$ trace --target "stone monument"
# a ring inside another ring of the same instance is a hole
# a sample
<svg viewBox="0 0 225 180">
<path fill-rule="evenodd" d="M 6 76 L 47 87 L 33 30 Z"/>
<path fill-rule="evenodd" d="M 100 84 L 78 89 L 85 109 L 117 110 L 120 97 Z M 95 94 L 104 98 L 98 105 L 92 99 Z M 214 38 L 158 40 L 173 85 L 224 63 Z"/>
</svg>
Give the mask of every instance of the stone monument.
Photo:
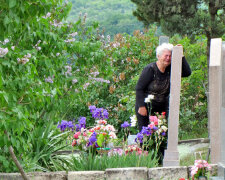
<svg viewBox="0 0 225 180">
<path fill-rule="evenodd" d="M 159 39 L 159 45 L 163 44 L 164 43 L 169 43 L 169 37 L 165 36 L 160 36 Z"/>
<path fill-rule="evenodd" d="M 218 177 L 212 177 L 209 179 L 216 180 L 224 180 L 225 178 L 225 121 L 225 44 L 221 38 L 211 39 L 210 53 L 209 80 L 209 114 L 210 134 L 211 156 L 211 163 L 215 163 L 218 164 Z"/>
<path fill-rule="evenodd" d="M 220 157 L 218 164 L 218 175 L 217 179 L 224 180 L 225 178 L 225 42 L 223 42 L 222 45 L 222 52 L 221 65 L 220 72 L 221 70 L 220 77 L 220 86 L 221 92 L 220 97 L 221 101 L 220 108 L 220 129 L 219 127 L 220 133 Z"/>
<path fill-rule="evenodd" d="M 209 71 L 209 106 L 208 104 L 209 110 L 209 117 L 210 133 L 211 163 L 216 164 L 219 162 L 220 158 L 220 143 L 221 141 L 220 136 L 221 138 L 219 129 L 220 129 L 221 124 L 220 123 L 221 93 L 221 67 L 222 47 L 222 39 L 218 38 L 211 40 L 210 50 Z"/>
<path fill-rule="evenodd" d="M 165 150 L 165 152 L 163 162 L 163 166 L 179 166 L 179 162 L 178 141 L 178 133 L 179 117 L 180 99 L 181 79 L 181 68 L 182 64 L 183 48 L 182 46 L 175 46 L 173 49 L 171 65 L 171 84 L 170 91 L 169 112 L 168 129 L 168 133 L 167 150 Z"/>
</svg>

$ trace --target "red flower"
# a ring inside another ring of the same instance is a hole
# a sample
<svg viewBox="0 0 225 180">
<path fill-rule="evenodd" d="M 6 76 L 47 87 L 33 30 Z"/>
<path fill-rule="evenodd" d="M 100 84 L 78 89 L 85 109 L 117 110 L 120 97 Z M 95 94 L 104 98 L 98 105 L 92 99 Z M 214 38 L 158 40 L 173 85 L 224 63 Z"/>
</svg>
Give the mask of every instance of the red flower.
<svg viewBox="0 0 225 180">
<path fill-rule="evenodd" d="M 102 132 L 103 136 L 107 135 L 107 133 L 103 132 L 103 134 Z"/>
<path fill-rule="evenodd" d="M 75 139 L 72 143 L 72 146 L 74 146 L 78 143 L 77 142 Z"/>
<path fill-rule="evenodd" d="M 77 139 L 78 139 L 78 138 L 81 133 L 79 132 L 78 132 L 74 134 L 74 138 Z"/>
</svg>

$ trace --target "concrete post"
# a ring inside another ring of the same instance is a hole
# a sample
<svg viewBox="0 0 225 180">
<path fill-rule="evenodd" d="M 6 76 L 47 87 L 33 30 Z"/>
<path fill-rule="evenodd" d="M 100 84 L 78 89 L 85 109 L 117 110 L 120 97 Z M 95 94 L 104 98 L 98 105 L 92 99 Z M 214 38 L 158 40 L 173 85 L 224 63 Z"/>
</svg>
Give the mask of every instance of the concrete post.
<svg viewBox="0 0 225 180">
<path fill-rule="evenodd" d="M 210 52 L 209 73 L 209 106 L 208 104 L 210 131 L 210 137 L 211 157 L 211 163 L 216 164 L 219 162 L 220 158 L 220 152 L 221 146 L 220 148 L 221 140 L 220 130 L 221 124 L 220 120 L 221 104 L 221 67 L 222 47 L 222 40 L 221 38 L 217 38 L 215 39 L 211 39 Z"/>
<path fill-rule="evenodd" d="M 164 160 L 163 161 L 163 165 L 164 167 L 169 166 L 179 166 L 179 162 L 178 141 L 178 133 L 179 117 L 180 99 L 181 79 L 181 68 L 182 64 L 183 48 L 182 46 L 175 46 L 173 49 L 172 59 L 171 66 L 171 82 L 170 93 L 169 112 L 168 129 L 168 133 L 167 150 L 165 150 Z"/>
<path fill-rule="evenodd" d="M 220 119 L 221 117 L 221 124 L 220 128 L 221 134 L 221 143 L 220 148 L 221 146 L 220 156 L 221 158 L 219 163 L 218 164 L 218 176 L 222 178 L 220 179 L 225 179 L 225 42 L 223 42 L 222 47 L 222 54 L 221 71 L 221 77 L 222 75 L 221 82 L 221 101 L 222 101 L 221 106 Z"/>
</svg>

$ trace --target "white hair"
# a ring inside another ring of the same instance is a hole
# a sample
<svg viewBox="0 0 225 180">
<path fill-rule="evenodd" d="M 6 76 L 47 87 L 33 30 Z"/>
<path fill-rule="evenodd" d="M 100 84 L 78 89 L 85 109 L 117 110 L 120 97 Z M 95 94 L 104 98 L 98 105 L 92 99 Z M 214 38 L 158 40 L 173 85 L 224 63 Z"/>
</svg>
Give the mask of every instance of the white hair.
<svg viewBox="0 0 225 180">
<path fill-rule="evenodd" d="M 169 43 L 164 43 L 160 45 L 156 48 L 156 57 L 160 56 L 160 54 L 161 56 L 164 50 L 168 50 L 172 52 L 173 48 L 173 45 Z"/>
</svg>

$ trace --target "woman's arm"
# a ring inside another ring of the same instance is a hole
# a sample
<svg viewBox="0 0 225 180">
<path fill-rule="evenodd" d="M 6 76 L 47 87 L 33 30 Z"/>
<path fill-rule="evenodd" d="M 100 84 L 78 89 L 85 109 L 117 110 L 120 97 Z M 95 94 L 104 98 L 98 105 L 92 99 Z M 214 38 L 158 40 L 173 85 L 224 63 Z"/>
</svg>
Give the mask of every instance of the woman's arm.
<svg viewBox="0 0 225 180">
<path fill-rule="evenodd" d="M 146 66 L 142 72 L 137 83 L 136 88 L 136 103 L 138 106 L 139 107 L 143 107 L 145 106 L 145 102 L 144 101 L 146 97 L 145 98 L 146 94 L 148 85 L 149 85 L 153 78 L 153 70 L 150 65 L 150 64 Z"/>
<path fill-rule="evenodd" d="M 182 77 L 187 77 L 191 75 L 191 70 L 189 65 L 188 62 L 187 62 L 185 57 L 183 55 L 182 62 Z"/>
</svg>

